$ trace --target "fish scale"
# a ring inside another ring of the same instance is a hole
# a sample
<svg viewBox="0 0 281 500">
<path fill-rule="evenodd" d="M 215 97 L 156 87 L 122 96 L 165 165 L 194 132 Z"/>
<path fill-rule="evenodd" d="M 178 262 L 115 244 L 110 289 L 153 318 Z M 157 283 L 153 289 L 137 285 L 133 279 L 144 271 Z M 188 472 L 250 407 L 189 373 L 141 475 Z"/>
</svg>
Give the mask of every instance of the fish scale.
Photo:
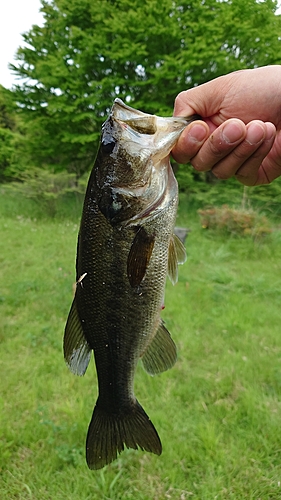
<svg viewBox="0 0 281 500">
<path fill-rule="evenodd" d="M 176 360 L 176 347 L 160 317 L 163 306 L 165 285 L 167 273 L 174 283 L 177 279 L 177 264 L 185 261 L 185 251 L 183 245 L 173 233 L 178 201 L 178 188 L 169 160 L 169 153 L 184 128 L 193 119 L 156 117 L 131 108 L 118 99 L 114 103 L 109 117 L 103 126 L 99 150 L 86 192 L 78 240 L 76 266 L 76 291 L 66 325 L 64 339 L 64 355 L 69 368 L 77 375 L 85 374 L 93 350 L 96 364 L 99 393 L 87 434 L 86 457 L 89 468 L 98 469 L 113 461 L 125 447 L 144 450 L 160 455 L 162 451 L 161 441 L 154 426 L 134 395 L 134 376 L 137 364 L 141 357 L 145 371 L 153 375 L 171 368 Z"/>
</svg>

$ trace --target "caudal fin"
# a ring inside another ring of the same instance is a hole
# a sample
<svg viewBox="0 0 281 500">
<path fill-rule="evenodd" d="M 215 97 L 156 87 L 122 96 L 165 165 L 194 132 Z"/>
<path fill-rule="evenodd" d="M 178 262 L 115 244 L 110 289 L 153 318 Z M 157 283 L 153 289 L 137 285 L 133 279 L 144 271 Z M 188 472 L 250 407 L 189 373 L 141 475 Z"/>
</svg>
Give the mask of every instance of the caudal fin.
<svg viewBox="0 0 281 500">
<path fill-rule="evenodd" d="M 98 400 L 93 413 L 92 419 L 89 426 L 86 444 L 86 458 L 89 469 L 99 469 L 110 463 L 116 459 L 118 454 L 124 450 L 124 446 L 135 449 L 140 449 L 160 455 L 162 451 L 162 447 L 160 439 L 156 430 L 149 418 L 141 406 L 137 401 L 129 408 L 127 412 L 116 414 L 110 414 L 100 407 Z"/>
</svg>

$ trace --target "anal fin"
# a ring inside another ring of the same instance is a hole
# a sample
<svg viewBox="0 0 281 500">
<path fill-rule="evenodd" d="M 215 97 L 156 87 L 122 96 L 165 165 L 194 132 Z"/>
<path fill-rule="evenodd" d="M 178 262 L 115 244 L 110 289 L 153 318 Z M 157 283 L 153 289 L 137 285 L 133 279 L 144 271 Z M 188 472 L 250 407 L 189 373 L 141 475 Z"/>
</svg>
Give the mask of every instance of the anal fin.
<svg viewBox="0 0 281 500">
<path fill-rule="evenodd" d="M 177 357 L 177 351 L 176 346 L 169 332 L 164 325 L 165 324 L 161 321 L 157 331 L 151 342 L 146 349 L 141 359 L 143 363 L 144 368 L 150 375 L 154 375 L 160 373 L 169 369 L 175 364 Z"/>
<path fill-rule="evenodd" d="M 174 234 L 171 238 L 169 243 L 168 256 L 168 275 L 172 283 L 175 284 L 178 279 L 178 264 L 183 264 L 186 260 L 186 253 L 185 248 L 183 244 L 179 238 Z"/>
<path fill-rule="evenodd" d="M 68 317 L 65 330 L 63 346 L 64 352 L 64 357 L 67 364 L 72 372 L 77 375 L 84 375 L 89 363 L 91 354 L 91 349 L 84 335 L 83 330 L 77 309 L 75 297 L 74 298 Z"/>
</svg>

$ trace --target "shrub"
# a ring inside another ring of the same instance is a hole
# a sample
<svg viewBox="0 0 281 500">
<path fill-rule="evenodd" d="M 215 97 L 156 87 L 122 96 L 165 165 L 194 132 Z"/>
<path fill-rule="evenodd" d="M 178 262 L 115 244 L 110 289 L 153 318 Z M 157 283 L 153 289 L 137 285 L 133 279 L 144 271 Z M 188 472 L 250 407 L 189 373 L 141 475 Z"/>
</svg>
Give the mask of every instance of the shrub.
<svg viewBox="0 0 281 500">
<path fill-rule="evenodd" d="M 35 201 L 41 206 L 46 214 L 51 217 L 55 216 L 57 211 L 58 201 L 63 197 L 69 193 L 73 193 L 79 195 L 83 195 L 85 192 L 87 179 L 83 177 L 77 181 L 75 174 L 70 174 L 65 171 L 58 173 L 53 173 L 46 169 L 32 168 L 27 171 L 21 173 L 20 178 L 20 182 L 14 182 L 5 185 L 5 189 L 14 194 L 19 194 Z"/>
<path fill-rule="evenodd" d="M 204 229 L 209 229 L 224 234 L 238 236 L 244 236 L 261 237 L 271 233 L 272 230 L 269 221 L 265 216 L 260 214 L 252 209 L 234 208 L 230 208 L 227 204 L 220 207 L 212 207 L 199 210 L 198 211 L 201 220 L 201 224 Z"/>
</svg>

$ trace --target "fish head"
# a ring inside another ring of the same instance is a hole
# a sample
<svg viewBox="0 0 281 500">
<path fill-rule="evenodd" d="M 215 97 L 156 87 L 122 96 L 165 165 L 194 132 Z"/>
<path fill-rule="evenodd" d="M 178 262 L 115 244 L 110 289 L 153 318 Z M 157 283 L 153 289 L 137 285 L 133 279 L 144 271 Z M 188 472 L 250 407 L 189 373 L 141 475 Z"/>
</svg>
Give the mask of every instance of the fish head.
<svg viewBox="0 0 281 500">
<path fill-rule="evenodd" d="M 118 222 L 135 217 L 137 213 L 142 212 L 166 189 L 169 181 L 169 171 L 170 167 L 169 154 L 183 130 L 192 119 L 180 117 L 166 118 L 155 116 L 132 108 L 119 99 L 115 99 L 114 103 L 109 116 L 103 126 L 97 164 L 96 179 L 101 193 L 99 205 L 102 212 L 112 221 Z"/>
</svg>

